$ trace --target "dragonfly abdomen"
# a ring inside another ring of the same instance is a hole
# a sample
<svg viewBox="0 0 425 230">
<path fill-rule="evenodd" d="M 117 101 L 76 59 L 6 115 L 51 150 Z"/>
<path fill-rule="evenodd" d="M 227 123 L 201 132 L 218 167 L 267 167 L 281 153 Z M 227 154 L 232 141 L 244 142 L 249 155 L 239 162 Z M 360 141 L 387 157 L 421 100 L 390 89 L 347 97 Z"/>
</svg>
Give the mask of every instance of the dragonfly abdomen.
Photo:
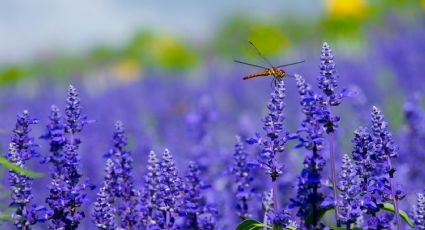
<svg viewBox="0 0 425 230">
<path fill-rule="evenodd" d="M 270 72 L 267 68 L 266 70 L 259 72 L 247 75 L 248 76 L 243 77 L 243 80 L 245 80 L 261 76 L 269 76 L 270 74 Z"/>
</svg>

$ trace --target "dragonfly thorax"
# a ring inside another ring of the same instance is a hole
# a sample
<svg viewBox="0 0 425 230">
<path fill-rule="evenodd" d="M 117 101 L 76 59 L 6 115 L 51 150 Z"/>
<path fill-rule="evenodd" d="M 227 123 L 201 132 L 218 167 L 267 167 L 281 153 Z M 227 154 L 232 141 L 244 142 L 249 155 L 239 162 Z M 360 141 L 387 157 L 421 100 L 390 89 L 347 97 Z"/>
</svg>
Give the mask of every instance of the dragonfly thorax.
<svg viewBox="0 0 425 230">
<path fill-rule="evenodd" d="M 268 69 L 269 75 L 270 75 L 277 78 L 281 78 L 285 76 L 285 71 L 276 67 L 273 67 Z"/>
</svg>

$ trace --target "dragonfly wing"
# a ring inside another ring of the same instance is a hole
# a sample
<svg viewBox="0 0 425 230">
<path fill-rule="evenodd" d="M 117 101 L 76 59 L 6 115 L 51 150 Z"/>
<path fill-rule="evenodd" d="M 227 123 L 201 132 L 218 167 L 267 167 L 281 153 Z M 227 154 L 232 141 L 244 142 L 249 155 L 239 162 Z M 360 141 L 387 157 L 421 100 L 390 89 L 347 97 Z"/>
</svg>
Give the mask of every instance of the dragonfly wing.
<svg viewBox="0 0 425 230">
<path fill-rule="evenodd" d="M 280 65 L 275 68 L 281 68 L 287 66 L 293 65 L 305 62 L 305 60 L 301 60 L 303 61 L 300 61 L 292 63 Z"/>
<path fill-rule="evenodd" d="M 249 63 L 237 60 L 234 60 L 234 62 L 246 65 L 260 68 L 264 69 L 268 69 L 267 68 L 259 65 Z"/>
<path fill-rule="evenodd" d="M 248 41 L 250 45 L 251 48 L 248 50 L 252 50 L 252 52 L 255 52 L 256 56 L 259 57 L 260 57 L 260 59 L 266 63 L 269 67 L 273 67 L 272 63 L 266 58 L 254 44 L 253 42 L 249 41 Z"/>
</svg>

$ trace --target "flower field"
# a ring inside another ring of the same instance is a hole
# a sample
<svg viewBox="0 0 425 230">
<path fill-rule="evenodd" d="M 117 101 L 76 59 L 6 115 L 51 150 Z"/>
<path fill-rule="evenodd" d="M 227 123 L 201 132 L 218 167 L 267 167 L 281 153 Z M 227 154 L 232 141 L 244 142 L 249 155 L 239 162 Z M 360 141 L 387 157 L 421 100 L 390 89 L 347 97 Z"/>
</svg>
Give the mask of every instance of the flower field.
<svg viewBox="0 0 425 230">
<path fill-rule="evenodd" d="M 244 81 L 243 77 L 259 69 L 254 67 L 226 64 L 208 57 L 200 70 L 190 74 L 176 70 L 162 72 L 148 69 L 141 73 L 137 65 L 129 59 L 118 66 L 120 70 L 100 81 L 80 76 L 69 77 L 64 81 L 49 77 L 26 79 L 3 87 L 0 91 L 0 146 L 2 150 L 0 178 L 0 229 L 168 229 L 209 230 L 232 229 L 242 230 L 263 229 L 425 229 L 425 123 L 423 67 L 425 63 L 425 21 L 423 16 L 410 26 L 401 16 L 383 20 L 392 24 L 390 33 L 385 27 L 364 28 L 366 49 L 346 48 L 344 43 L 302 41 L 293 45 L 305 63 L 284 67 L 285 77 L 264 76 Z M 331 13 L 345 12 L 339 5 L 330 1 Z M 363 6 L 354 4 L 356 10 L 363 10 Z M 354 11 L 347 10 L 347 14 L 358 16 Z M 285 59 L 292 58 L 290 53 L 285 53 Z M 194 79 L 193 74 L 203 77 Z"/>
</svg>

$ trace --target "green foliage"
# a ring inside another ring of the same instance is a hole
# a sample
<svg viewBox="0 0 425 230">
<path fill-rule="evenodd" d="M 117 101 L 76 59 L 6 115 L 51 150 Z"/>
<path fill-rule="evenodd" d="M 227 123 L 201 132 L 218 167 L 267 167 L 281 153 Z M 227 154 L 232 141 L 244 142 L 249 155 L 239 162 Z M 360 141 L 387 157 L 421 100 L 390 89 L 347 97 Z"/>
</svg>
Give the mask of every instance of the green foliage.
<svg viewBox="0 0 425 230">
<path fill-rule="evenodd" d="M 413 223 L 409 218 L 407 214 L 407 213 L 402 210 L 400 210 L 400 216 L 409 226 L 413 228 L 414 224 Z M 389 203 L 383 203 L 382 202 L 383 206 L 382 210 L 387 211 L 392 213 L 396 213 L 395 212 L 393 204 Z"/>
<path fill-rule="evenodd" d="M 12 219 L 11 214 L 11 210 L 5 210 L 7 211 L 0 212 L 0 221 L 5 221 L 3 222 L 11 221 Z"/>
<path fill-rule="evenodd" d="M 24 169 L 14 164 L 6 159 L 2 157 L 0 157 L 0 164 L 6 168 L 13 170 L 16 172 L 23 174 L 30 177 L 37 178 L 43 177 L 43 174 L 41 173 L 36 172 L 26 169 Z"/>
<path fill-rule="evenodd" d="M 236 230 L 254 230 L 262 228 L 267 228 L 272 229 L 272 227 L 264 224 L 258 221 L 251 219 L 246 219 L 237 226 Z"/>
<path fill-rule="evenodd" d="M 11 66 L 1 70 L 0 71 L 0 84 L 6 84 L 14 82 L 22 78 L 24 74 L 24 72 L 22 68 L 18 66 Z"/>
<path fill-rule="evenodd" d="M 236 230 L 253 230 L 265 228 L 269 229 L 278 230 L 280 229 L 275 229 L 272 227 L 262 223 L 256 220 L 251 219 L 247 219 L 242 222 L 236 227 Z M 291 230 L 296 230 L 296 228 L 292 226 L 289 226 L 285 228 Z"/>
<path fill-rule="evenodd" d="M 329 205 L 318 210 L 318 219 L 320 219 L 324 216 L 327 211 L 335 209 L 333 205 Z M 402 210 L 400 210 L 400 217 L 411 227 L 413 227 L 414 226 L 412 221 L 409 218 L 407 214 L 407 213 Z M 382 209 L 384 211 L 395 213 L 393 204 L 388 203 L 382 203 L 383 206 Z M 307 216 L 306 221 L 306 223 L 311 223 L 313 219 L 312 213 L 311 213 Z M 339 230 L 340 228 L 334 226 L 330 226 L 332 230 L 333 229 Z M 362 229 L 360 228 L 351 228 L 354 229 Z M 341 228 L 341 230 L 343 229 L 347 229 L 345 228 Z"/>
</svg>

